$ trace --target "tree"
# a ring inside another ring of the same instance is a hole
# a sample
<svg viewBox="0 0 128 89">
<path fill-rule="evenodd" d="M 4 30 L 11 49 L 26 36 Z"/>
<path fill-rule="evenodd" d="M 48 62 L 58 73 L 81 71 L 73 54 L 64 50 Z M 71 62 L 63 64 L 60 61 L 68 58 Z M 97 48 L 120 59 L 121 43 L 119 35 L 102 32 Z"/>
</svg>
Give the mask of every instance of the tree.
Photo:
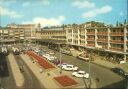
<svg viewBox="0 0 128 89">
<path fill-rule="evenodd" d="M 127 24 L 127 20 L 125 18 L 124 23 L 124 25 Z"/>
<path fill-rule="evenodd" d="M 117 26 L 119 26 L 119 22 L 117 20 L 116 25 Z"/>
</svg>

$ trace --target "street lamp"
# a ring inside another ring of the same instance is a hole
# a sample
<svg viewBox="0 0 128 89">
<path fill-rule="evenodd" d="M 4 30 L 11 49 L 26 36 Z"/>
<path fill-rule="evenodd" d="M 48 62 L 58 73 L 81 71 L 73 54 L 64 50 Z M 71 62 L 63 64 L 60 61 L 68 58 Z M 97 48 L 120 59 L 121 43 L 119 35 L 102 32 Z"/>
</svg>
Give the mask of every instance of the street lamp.
<svg viewBox="0 0 128 89">
<path fill-rule="evenodd" d="M 90 66 L 91 68 L 90 63 L 91 58 L 92 59 L 91 53 L 92 55 L 92 50 L 89 55 L 89 62 L 88 67 L 89 71 L 88 69 L 89 77 L 88 79 L 89 83 L 90 84 L 86 84 L 84 76 L 83 75 L 83 80 L 85 87 L 86 88 L 91 89 L 91 83 L 92 85 L 91 80 L 90 74 L 91 72 Z M 87 85 L 88 85 L 88 86 L 87 87 Z"/>
<path fill-rule="evenodd" d="M 58 44 L 59 48 L 60 58 L 59 57 L 60 62 L 60 66 L 62 63 L 61 52 L 60 44 Z M 60 70 L 60 75 L 62 72 L 62 66 L 59 67 L 61 67 Z"/>
<path fill-rule="evenodd" d="M 91 56 L 92 52 L 92 49 L 89 55 L 89 74 L 90 76 L 91 74 L 91 69 L 90 68 L 91 68 L 90 64 L 90 60 L 92 60 L 92 54 Z M 89 76 L 89 88 L 91 88 L 91 77 Z"/>
</svg>

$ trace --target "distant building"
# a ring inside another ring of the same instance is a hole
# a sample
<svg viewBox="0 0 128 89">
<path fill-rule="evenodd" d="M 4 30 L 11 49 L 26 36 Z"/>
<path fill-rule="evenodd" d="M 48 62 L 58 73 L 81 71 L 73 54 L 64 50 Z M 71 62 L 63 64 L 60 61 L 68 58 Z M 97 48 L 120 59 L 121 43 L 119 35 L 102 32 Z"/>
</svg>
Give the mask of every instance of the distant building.
<svg viewBox="0 0 128 89">
<path fill-rule="evenodd" d="M 41 29 L 37 27 L 39 26 L 37 26 L 34 24 L 17 24 L 11 23 L 13 24 L 9 24 L 4 28 L 0 28 L 0 35 L 2 40 L 3 38 L 4 42 L 9 42 L 7 41 L 11 42 L 10 41 L 14 42 L 12 41 L 18 42 L 18 41 L 22 42 L 26 40 L 27 40 L 31 41 L 29 40 L 33 41 L 31 40 L 36 39 L 36 33 L 37 29 Z M 4 39 L 8 39 L 9 40 L 4 40 Z"/>
</svg>

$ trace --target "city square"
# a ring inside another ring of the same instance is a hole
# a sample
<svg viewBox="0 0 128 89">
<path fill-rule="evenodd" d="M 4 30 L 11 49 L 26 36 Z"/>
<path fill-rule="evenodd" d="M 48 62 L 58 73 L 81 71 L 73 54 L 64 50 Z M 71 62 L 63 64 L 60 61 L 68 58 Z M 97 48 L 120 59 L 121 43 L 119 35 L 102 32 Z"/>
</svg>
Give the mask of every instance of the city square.
<svg viewBox="0 0 128 89">
<path fill-rule="evenodd" d="M 107 1 L 102 1 L 101 6 L 103 7 L 98 8 L 99 3 L 95 2 L 95 0 L 90 1 L 74 0 L 69 1 L 65 0 L 61 2 L 57 0 L 54 2 L 50 0 L 29 1 L 16 1 L 18 0 L 6 1 L 2 0 L 0 3 L 0 52 L 0 89 L 127 89 L 128 87 L 128 19 L 127 15 L 126 10 L 127 5 L 123 6 L 126 0 L 124 0 L 117 2 L 113 0 Z M 81 9 L 89 9 L 92 11 L 87 11 L 81 17 L 75 13 L 73 8 L 77 8 L 76 11 L 78 11 Z M 68 12 L 63 12 L 63 16 L 58 16 L 57 18 L 52 18 L 56 15 L 62 14 L 61 9 Z M 80 17 L 76 20 L 74 16 L 78 16 Z M 68 8 L 71 3 L 70 9 L 66 9 L 66 5 Z M 55 9 L 54 13 L 50 14 L 54 8 Z M 21 15 L 20 12 L 27 12 Z M 118 12 L 114 12 L 116 7 Z M 12 10 L 19 10 L 19 13 L 15 11 Z M 66 16 L 71 18 L 67 20 Z M 110 2 L 117 3 L 114 5 Z M 36 15 L 38 18 L 33 19 Z M 118 7 L 121 3 L 122 7 Z M 100 16 L 104 17 L 101 20 Z M 13 5 L 17 5 L 14 8 Z M 12 8 L 6 8 L 10 6 Z M 48 18 L 43 18 L 46 16 Z M 50 16 L 53 16 L 51 19 Z M 126 9 L 119 9 L 124 8 Z M 37 16 L 41 15 L 40 17 Z"/>
</svg>

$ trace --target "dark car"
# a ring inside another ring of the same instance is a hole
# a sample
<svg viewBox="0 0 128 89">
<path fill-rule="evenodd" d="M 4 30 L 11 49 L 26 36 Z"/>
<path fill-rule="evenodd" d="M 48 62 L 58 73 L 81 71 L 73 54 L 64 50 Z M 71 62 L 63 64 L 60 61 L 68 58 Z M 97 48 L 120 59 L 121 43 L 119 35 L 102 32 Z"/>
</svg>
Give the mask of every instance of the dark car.
<svg viewBox="0 0 128 89">
<path fill-rule="evenodd" d="M 23 67 L 24 66 L 20 66 L 19 68 L 21 73 L 24 72 Z"/>
<path fill-rule="evenodd" d="M 126 77 L 124 78 L 128 80 L 128 74 L 127 74 L 123 77 Z"/>
<path fill-rule="evenodd" d="M 123 71 L 121 68 L 112 68 L 111 70 L 116 73 L 124 77 L 125 75 L 124 69 Z"/>
<path fill-rule="evenodd" d="M 55 64 L 56 65 L 60 64 L 60 60 L 56 60 L 52 62 Z"/>
</svg>

